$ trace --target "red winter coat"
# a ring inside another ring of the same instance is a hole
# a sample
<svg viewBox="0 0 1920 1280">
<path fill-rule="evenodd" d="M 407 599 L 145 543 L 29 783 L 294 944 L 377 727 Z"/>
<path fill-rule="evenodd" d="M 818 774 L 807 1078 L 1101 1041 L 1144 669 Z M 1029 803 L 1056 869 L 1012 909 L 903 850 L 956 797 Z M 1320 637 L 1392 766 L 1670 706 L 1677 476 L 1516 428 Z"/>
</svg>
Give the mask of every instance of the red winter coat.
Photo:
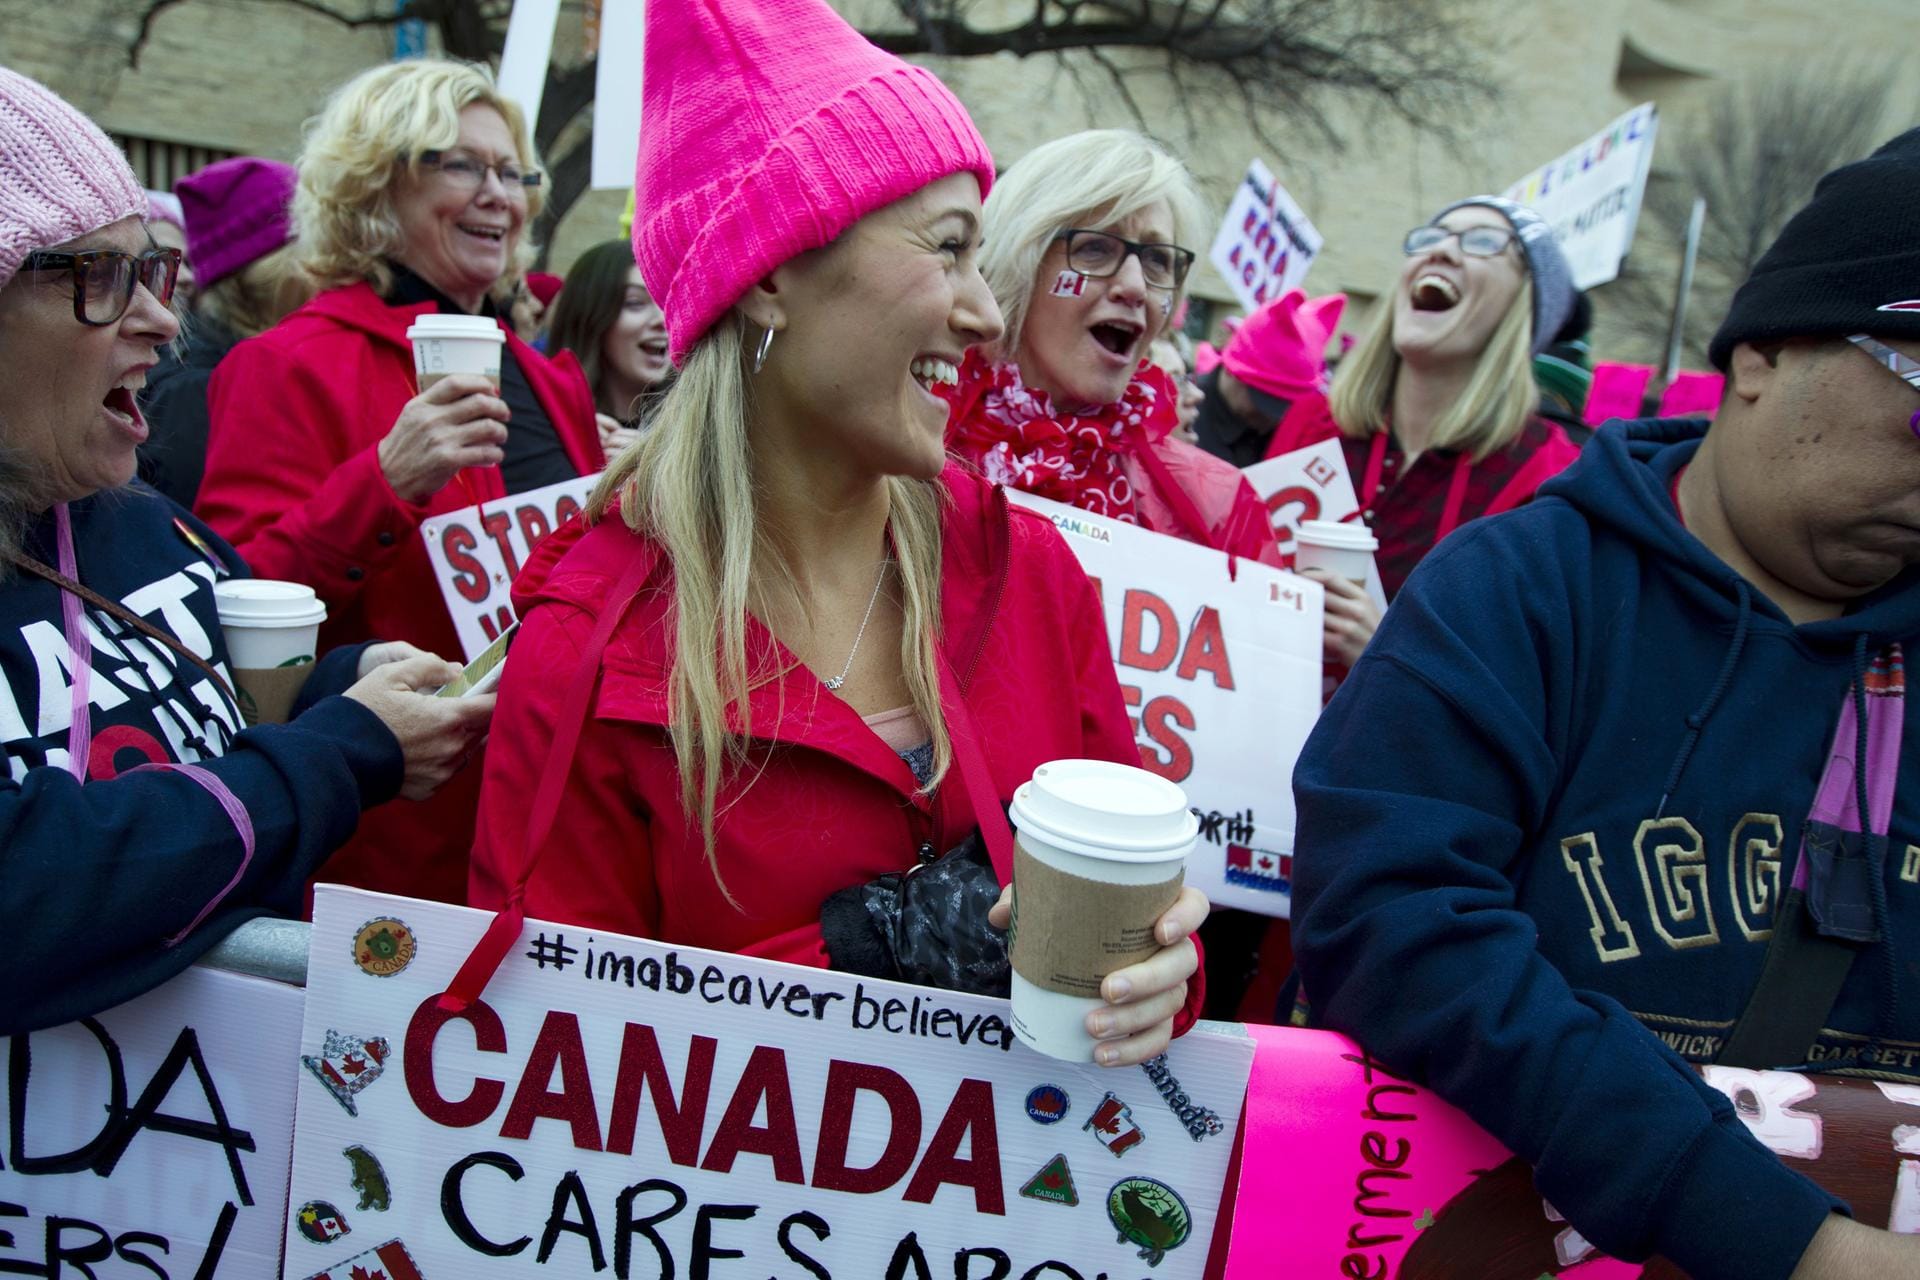
<svg viewBox="0 0 1920 1280">
<path fill-rule="evenodd" d="M 214 372 L 209 389 L 211 424 L 207 468 L 195 510 L 234 545 L 259 577 L 303 582 L 313 587 L 329 609 L 320 640 L 323 648 L 370 639 L 403 640 L 457 661 L 462 652 L 417 526 L 428 517 L 506 496 L 498 468 L 471 469 L 422 503 L 409 503 L 394 493 L 379 466 L 377 448 L 417 389 L 407 327 L 434 305 L 389 306 L 365 283 L 327 290 L 272 330 L 237 345 Z M 480 770 L 470 767 L 427 802 L 395 801 L 365 816 L 355 837 L 327 865 L 326 879 L 372 889 L 456 902 L 463 898 Z M 507 330 L 507 343 L 581 475 L 603 466 L 590 388 L 570 354 L 550 362 Z"/>
<path fill-rule="evenodd" d="M 910 768 L 851 709 L 799 666 L 751 693 L 756 739 L 748 768 L 721 789 L 715 853 L 731 903 L 706 858 L 697 823 L 681 807 L 680 778 L 666 730 L 672 571 L 662 556 L 605 649 L 592 717 L 581 731 L 552 830 L 542 847 L 525 896 L 528 916 L 822 967 L 829 961 L 818 922 L 821 904 L 836 891 L 914 865 L 917 850 L 949 850 L 977 826 L 956 768 L 931 800 L 919 793 Z M 1048 520 L 1015 508 L 979 478 L 950 465 L 942 479 L 953 496 L 943 526 L 942 648 L 957 675 L 1002 802 L 1046 760 L 1086 756 L 1137 765 L 1140 755 L 1121 695 L 1098 602 L 1082 569 Z M 657 547 L 611 517 L 589 530 L 576 521 L 542 542 L 515 583 L 514 602 L 523 623 L 500 687 L 472 863 L 471 904 L 499 909 L 522 865 L 527 814 L 557 729 L 557 715 L 597 616 L 632 557 L 661 557 Z M 749 619 L 748 653 L 775 642 L 760 623 Z M 1183 1027 L 1203 995 L 1196 974 Z"/>
</svg>

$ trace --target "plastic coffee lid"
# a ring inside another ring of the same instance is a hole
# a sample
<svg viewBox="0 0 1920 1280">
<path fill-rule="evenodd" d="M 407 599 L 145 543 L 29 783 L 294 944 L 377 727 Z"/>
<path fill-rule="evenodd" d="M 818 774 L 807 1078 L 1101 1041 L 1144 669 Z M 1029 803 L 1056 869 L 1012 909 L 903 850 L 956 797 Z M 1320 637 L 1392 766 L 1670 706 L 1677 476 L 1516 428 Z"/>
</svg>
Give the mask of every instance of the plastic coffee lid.
<svg viewBox="0 0 1920 1280">
<path fill-rule="evenodd" d="M 1128 862 L 1160 862 L 1183 858 L 1193 849 L 1199 825 L 1180 786 L 1143 769 L 1099 760 L 1071 759 L 1050 762 L 1037 768 L 1031 780 L 1016 789 L 1010 814 L 1016 828 L 1061 849 L 1101 859 Z"/>
<path fill-rule="evenodd" d="M 1378 549 L 1378 540 L 1366 526 L 1357 522 L 1344 522 L 1317 520 L 1304 520 L 1297 526 L 1296 539 L 1326 548 L 1372 552 Z"/>
<path fill-rule="evenodd" d="M 216 605 L 221 624 L 263 627 L 290 627 L 316 624 L 325 620 L 327 610 L 311 587 L 300 583 L 263 579 L 237 579 L 217 583 L 215 587 Z"/>
<path fill-rule="evenodd" d="M 489 317 L 452 314 L 427 314 L 419 317 L 412 322 L 407 331 L 409 342 L 434 338 L 488 340 L 505 343 L 505 334 L 497 322 Z"/>
</svg>

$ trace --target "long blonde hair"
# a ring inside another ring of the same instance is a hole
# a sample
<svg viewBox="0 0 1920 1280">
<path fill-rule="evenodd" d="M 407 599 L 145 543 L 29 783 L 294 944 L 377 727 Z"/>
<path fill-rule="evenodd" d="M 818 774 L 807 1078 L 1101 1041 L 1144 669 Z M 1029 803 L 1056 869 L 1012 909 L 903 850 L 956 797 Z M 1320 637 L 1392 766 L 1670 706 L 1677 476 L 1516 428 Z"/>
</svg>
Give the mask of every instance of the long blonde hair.
<svg viewBox="0 0 1920 1280">
<path fill-rule="evenodd" d="M 529 170 L 541 167 L 520 106 L 497 91 L 489 68 L 453 60 L 425 59 L 385 64 L 356 75 L 331 96 L 319 116 L 308 123 L 292 210 L 302 261 L 322 289 L 366 280 L 383 293 L 392 283 L 386 260 L 405 248 L 394 200 L 394 184 L 405 167 L 416 166 L 422 152 L 454 148 L 459 141 L 459 112 L 474 103 L 493 107 L 506 122 L 520 163 Z M 535 255 L 529 232 L 545 206 L 543 188 L 527 191 L 527 215 L 515 256 L 501 279 L 517 279 Z"/>
<path fill-rule="evenodd" d="M 1435 423 L 1427 447 L 1470 452 L 1475 463 L 1517 441 L 1537 411 L 1539 395 L 1532 376 L 1531 349 L 1532 281 L 1524 277 L 1507 313 L 1493 331 L 1470 380 L 1459 397 Z M 1330 410 L 1343 436 L 1362 439 L 1387 429 L 1394 388 L 1403 362 L 1394 346 L 1392 294 L 1387 294 L 1371 329 L 1337 369 L 1329 393 Z"/>
<path fill-rule="evenodd" d="M 759 517 L 749 421 L 753 409 L 740 320 L 727 316 L 693 346 L 657 409 L 652 429 L 610 466 L 588 500 L 587 520 L 599 521 L 617 500 L 623 522 L 664 549 L 673 568 L 674 647 L 669 676 L 669 722 L 685 812 L 697 815 L 707 859 L 724 893 L 733 901 L 717 863 L 715 839 L 717 795 L 729 776 L 747 767 L 753 728 L 748 694 L 785 674 L 764 665 L 765 654 L 747 654 L 747 614 L 777 595 L 806 607 L 782 549 L 780 533 Z M 942 490 L 937 482 L 895 477 L 888 479 L 891 538 L 904 595 L 905 623 L 900 656 L 913 706 L 932 734 L 935 767 L 923 790 L 931 793 L 951 763 L 951 746 L 940 708 L 938 668 Z"/>
</svg>

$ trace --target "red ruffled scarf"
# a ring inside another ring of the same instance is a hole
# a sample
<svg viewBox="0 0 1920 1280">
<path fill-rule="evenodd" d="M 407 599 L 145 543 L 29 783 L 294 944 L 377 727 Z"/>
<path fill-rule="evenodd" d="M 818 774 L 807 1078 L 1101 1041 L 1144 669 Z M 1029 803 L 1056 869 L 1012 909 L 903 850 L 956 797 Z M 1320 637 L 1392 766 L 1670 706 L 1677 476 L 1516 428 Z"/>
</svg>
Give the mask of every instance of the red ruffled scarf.
<svg viewBox="0 0 1920 1280">
<path fill-rule="evenodd" d="M 951 406 L 947 443 L 952 451 L 994 482 L 1098 514 L 1136 524 L 1133 489 L 1123 466 L 1123 455 L 1163 439 L 1177 423 L 1177 392 L 1163 370 L 1143 362 L 1118 401 L 1079 415 L 1057 415 L 1046 392 L 1025 388 L 1014 361 L 990 362 L 973 349 L 962 363 L 958 385 L 940 392 Z"/>
</svg>

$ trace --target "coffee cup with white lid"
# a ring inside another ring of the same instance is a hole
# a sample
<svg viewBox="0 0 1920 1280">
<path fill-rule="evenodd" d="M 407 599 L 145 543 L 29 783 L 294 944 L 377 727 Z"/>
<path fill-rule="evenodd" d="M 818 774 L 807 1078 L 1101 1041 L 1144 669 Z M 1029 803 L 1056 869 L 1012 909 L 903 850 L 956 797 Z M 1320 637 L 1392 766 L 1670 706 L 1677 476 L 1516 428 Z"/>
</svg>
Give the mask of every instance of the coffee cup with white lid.
<svg viewBox="0 0 1920 1280">
<path fill-rule="evenodd" d="M 1196 842 L 1198 823 L 1180 786 L 1142 769 L 1100 760 L 1068 759 L 1045 763 L 1016 791 L 1009 814 L 1016 830 L 1011 961 L 1012 1024 L 1017 1036 L 1042 1054 L 1077 1062 L 1092 1062 L 1098 1042 L 1085 1030 L 1086 1015 L 1104 1004 L 1099 991 L 1106 975 L 1152 956 L 1162 948 L 1154 931 L 1159 918 L 1181 895 L 1186 859 Z"/>
<path fill-rule="evenodd" d="M 311 587 L 298 583 L 264 579 L 234 579 L 215 584 L 216 605 L 243 712 L 249 724 L 285 722 L 315 660 L 319 628 L 328 612 Z"/>
<path fill-rule="evenodd" d="M 1372 531 L 1357 521 L 1335 521 L 1307 520 L 1301 522 L 1296 531 L 1295 570 L 1300 571 L 1312 568 L 1323 570 L 1331 576 L 1364 585 L 1367 581 L 1379 543 Z"/>
<path fill-rule="evenodd" d="M 419 389 L 424 392 L 444 377 L 459 374 L 483 376 L 499 386 L 505 334 L 496 321 L 488 317 L 433 313 L 420 316 L 408 327 L 407 336 L 413 347 Z"/>
</svg>

